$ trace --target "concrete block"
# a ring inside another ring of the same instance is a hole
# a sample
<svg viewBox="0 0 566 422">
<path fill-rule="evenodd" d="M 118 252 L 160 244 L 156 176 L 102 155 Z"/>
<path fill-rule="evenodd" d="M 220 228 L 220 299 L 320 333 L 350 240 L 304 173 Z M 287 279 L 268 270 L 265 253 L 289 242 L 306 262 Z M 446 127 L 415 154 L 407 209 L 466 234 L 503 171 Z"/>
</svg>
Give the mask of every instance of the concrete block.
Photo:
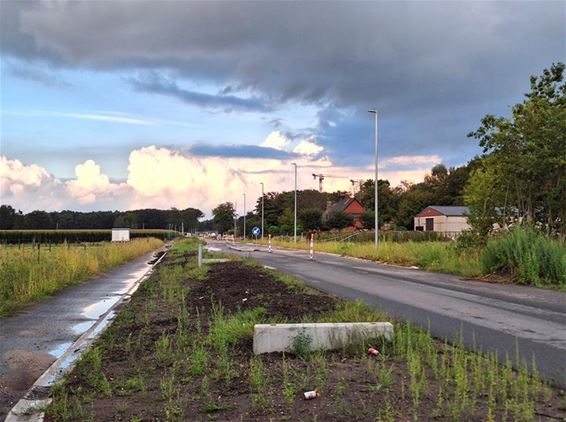
<svg viewBox="0 0 566 422">
<path fill-rule="evenodd" d="M 357 323 L 326 323 L 282 324 L 255 324 L 254 329 L 253 349 L 255 354 L 275 352 L 287 352 L 291 351 L 294 340 L 299 336 L 309 339 L 311 350 L 333 350 L 369 338 L 383 337 L 388 340 L 393 340 L 393 325 L 388 322 L 361 322 Z"/>
</svg>

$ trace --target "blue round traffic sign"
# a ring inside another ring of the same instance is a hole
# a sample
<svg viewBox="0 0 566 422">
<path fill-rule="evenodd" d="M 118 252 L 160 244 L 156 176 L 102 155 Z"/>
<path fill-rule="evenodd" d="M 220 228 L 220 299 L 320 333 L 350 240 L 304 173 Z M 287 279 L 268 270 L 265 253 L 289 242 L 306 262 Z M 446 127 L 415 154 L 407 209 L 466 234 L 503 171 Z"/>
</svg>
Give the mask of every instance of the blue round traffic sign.
<svg viewBox="0 0 566 422">
<path fill-rule="evenodd" d="M 261 232 L 261 229 L 259 227 L 255 226 L 252 229 L 252 234 L 255 236 L 259 236 Z"/>
</svg>

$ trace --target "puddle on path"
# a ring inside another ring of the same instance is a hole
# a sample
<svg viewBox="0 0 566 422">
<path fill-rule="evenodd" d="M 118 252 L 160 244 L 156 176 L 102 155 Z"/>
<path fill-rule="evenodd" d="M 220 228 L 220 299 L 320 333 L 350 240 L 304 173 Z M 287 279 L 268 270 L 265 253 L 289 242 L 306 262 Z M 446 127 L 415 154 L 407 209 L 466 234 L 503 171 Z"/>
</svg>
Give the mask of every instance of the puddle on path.
<svg viewBox="0 0 566 422">
<path fill-rule="evenodd" d="M 80 335 L 89 329 L 93 324 L 94 326 L 95 321 L 86 321 L 77 324 L 72 327 L 72 330 L 75 334 Z"/>
<path fill-rule="evenodd" d="M 84 308 L 82 313 L 84 317 L 95 320 L 99 318 L 103 314 L 109 310 L 119 297 L 117 296 L 112 296 L 94 303 Z"/>
<path fill-rule="evenodd" d="M 49 351 L 48 353 L 57 359 L 62 356 L 65 352 L 72 344 L 72 342 L 65 342 L 58 345 L 54 348 L 50 350 Z"/>
</svg>

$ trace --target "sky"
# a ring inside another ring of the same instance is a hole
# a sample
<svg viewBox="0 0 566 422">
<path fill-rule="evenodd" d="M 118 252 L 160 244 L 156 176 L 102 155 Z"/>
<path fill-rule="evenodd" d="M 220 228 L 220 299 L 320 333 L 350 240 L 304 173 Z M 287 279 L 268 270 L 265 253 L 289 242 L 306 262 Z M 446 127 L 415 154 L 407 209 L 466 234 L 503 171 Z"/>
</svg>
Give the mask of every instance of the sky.
<svg viewBox="0 0 566 422">
<path fill-rule="evenodd" d="M 477 128 L 484 114 L 506 115 L 529 88 L 529 77 L 566 58 L 566 1 L 520 1 L 393 1 L 340 2 L 336 1 L 207 2 L 146 0 L 142 1 L 25 1 L 1 0 L 0 5 L 0 202 L 22 210 L 122 210 L 146 207 L 196 207 L 208 214 L 219 202 L 236 202 L 241 214 L 245 192 L 247 211 L 254 207 L 263 182 L 266 191 L 293 190 L 293 163 L 298 163 L 298 188 L 319 188 L 312 174 L 326 174 L 324 190 L 351 189 L 350 180 L 373 178 L 374 120 L 368 109 L 378 110 L 380 176 L 394 184 L 420 181 L 433 165 L 461 166 L 481 151 L 467 133 Z"/>
</svg>

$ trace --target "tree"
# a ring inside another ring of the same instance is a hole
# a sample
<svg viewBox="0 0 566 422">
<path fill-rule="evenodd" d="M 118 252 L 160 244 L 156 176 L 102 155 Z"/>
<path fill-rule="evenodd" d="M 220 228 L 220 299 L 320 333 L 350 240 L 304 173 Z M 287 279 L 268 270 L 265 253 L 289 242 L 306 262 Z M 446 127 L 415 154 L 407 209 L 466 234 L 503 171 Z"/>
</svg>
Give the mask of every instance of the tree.
<svg viewBox="0 0 566 422">
<path fill-rule="evenodd" d="M 315 230 L 319 230 L 322 225 L 322 210 L 315 208 L 309 208 L 302 210 L 299 214 L 299 219 L 303 228 L 308 231 Z"/>
<path fill-rule="evenodd" d="M 493 183 L 497 187 L 498 201 L 494 202 L 489 189 L 483 191 L 475 189 L 477 203 L 491 201 L 493 206 L 502 207 L 509 205 L 514 208 L 523 221 L 535 223 L 545 227 L 549 233 L 559 233 L 566 236 L 566 178 L 564 170 L 566 163 L 566 86 L 564 80 L 565 64 L 558 63 L 543 71 L 542 76 L 531 76 L 531 91 L 526 94 L 523 102 L 512 107 L 512 114 L 509 118 L 486 115 L 481 121 L 481 126 L 467 136 L 477 139 L 484 152 L 482 163 L 484 170 L 494 178 Z M 483 172 L 475 172 L 470 183 L 481 184 L 473 179 L 483 177 Z M 471 208 L 478 206 L 470 201 Z"/>
<path fill-rule="evenodd" d="M 374 211 L 366 210 L 360 217 L 360 219 L 365 229 L 369 229 L 370 230 L 375 228 L 375 215 Z"/>
<path fill-rule="evenodd" d="M 326 220 L 326 224 L 329 228 L 336 229 L 342 229 L 354 225 L 354 220 L 352 216 L 342 211 L 338 211 L 330 214 Z"/>
<path fill-rule="evenodd" d="M 15 228 L 19 219 L 21 219 L 22 214 L 21 211 L 17 211 L 12 207 L 8 205 L 2 205 L 0 208 L 0 229 L 11 229 Z"/>
<path fill-rule="evenodd" d="M 235 215 L 235 210 L 231 202 L 226 202 L 219 205 L 212 210 L 213 218 L 213 225 L 216 230 L 220 233 L 224 233 L 229 229 L 233 227 Z"/>
</svg>

